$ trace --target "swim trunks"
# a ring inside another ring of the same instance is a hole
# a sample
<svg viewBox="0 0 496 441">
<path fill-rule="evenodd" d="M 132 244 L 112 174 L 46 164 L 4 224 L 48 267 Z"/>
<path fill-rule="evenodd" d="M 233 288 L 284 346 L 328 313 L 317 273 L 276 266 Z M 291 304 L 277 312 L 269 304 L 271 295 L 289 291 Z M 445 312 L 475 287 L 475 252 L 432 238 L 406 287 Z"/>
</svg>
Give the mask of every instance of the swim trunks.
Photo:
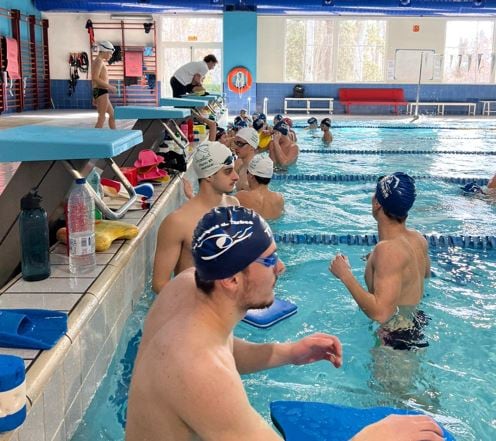
<svg viewBox="0 0 496 441">
<path fill-rule="evenodd" d="M 384 346 L 388 346 L 397 350 L 412 350 L 429 346 L 429 343 L 425 340 L 425 336 L 423 332 L 424 327 L 427 325 L 430 319 L 423 311 L 418 310 L 413 313 L 412 317 L 408 318 L 404 317 L 406 326 L 402 326 L 395 329 L 390 329 L 391 321 L 379 328 L 377 334 L 380 340 Z"/>
<path fill-rule="evenodd" d="M 99 88 L 93 88 L 93 98 L 96 99 L 103 95 L 108 93 L 108 91 L 107 89 Z"/>
</svg>

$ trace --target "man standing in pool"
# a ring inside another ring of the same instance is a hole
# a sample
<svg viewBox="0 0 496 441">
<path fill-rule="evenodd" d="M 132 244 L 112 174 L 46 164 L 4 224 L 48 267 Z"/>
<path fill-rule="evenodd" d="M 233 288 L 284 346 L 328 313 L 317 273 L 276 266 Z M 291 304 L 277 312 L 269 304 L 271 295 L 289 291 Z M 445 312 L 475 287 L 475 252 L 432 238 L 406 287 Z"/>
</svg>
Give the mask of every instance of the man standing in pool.
<svg viewBox="0 0 496 441">
<path fill-rule="evenodd" d="M 199 180 L 199 192 L 180 207 L 165 218 L 160 225 L 157 238 L 152 281 L 152 288 L 157 295 L 162 288 L 172 278 L 172 273 L 177 274 L 193 265 L 193 259 L 191 253 L 191 239 L 195 226 L 204 214 L 214 207 L 221 205 L 239 205 L 239 201 L 235 197 L 225 194 L 232 192 L 239 177 L 234 169 L 235 157 L 229 148 L 219 142 L 205 142 L 197 147 L 193 160 L 193 165 Z"/>
<path fill-rule="evenodd" d="M 279 436 L 251 406 L 239 375 L 289 364 L 300 365 L 327 360 L 339 368 L 342 362 L 342 349 L 338 337 L 320 333 L 307 336 L 295 342 L 255 344 L 233 337 L 233 329 L 249 309 L 269 306 L 274 300 L 273 288 L 283 267 L 278 260 L 275 243 L 269 226 L 260 216 L 251 210 L 240 207 L 218 207 L 211 210 L 200 219 L 193 236 L 192 251 L 195 267 L 187 269 L 167 284 L 152 306 L 146 319 L 143 336 L 135 364 L 130 388 L 126 429 L 126 441 L 161 440 L 190 441 L 194 439 L 222 441 L 245 440 L 261 441 L 282 440 Z M 367 427 L 354 437 L 354 441 L 381 441 L 442 440 L 440 428 L 428 416 L 393 416 Z"/>
<path fill-rule="evenodd" d="M 372 200 L 372 213 L 378 224 L 379 242 L 368 257 L 365 272 L 365 280 L 369 291 L 364 289 L 353 275 L 347 257 L 338 253 L 330 263 L 329 270 L 336 277 L 342 281 L 357 303 L 367 316 L 381 324 L 377 334 L 384 345 L 397 349 L 412 349 L 427 346 L 422 330 L 428 319 L 417 307 L 422 298 L 424 289 L 424 279 L 430 276 L 430 264 L 427 241 L 419 232 L 406 228 L 406 219 L 416 197 L 415 183 L 413 178 L 401 172 L 379 178 Z"/>
</svg>

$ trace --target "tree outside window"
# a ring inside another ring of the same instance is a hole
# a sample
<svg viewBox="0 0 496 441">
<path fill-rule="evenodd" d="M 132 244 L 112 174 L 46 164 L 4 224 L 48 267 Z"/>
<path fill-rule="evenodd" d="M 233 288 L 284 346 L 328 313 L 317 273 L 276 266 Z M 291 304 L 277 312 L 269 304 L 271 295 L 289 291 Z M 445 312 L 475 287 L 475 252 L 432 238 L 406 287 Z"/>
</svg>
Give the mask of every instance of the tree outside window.
<svg viewBox="0 0 496 441">
<path fill-rule="evenodd" d="M 384 81 L 385 75 L 386 20 L 344 20 L 339 22 L 337 63 L 336 80 L 344 82 L 367 82 Z"/>
<path fill-rule="evenodd" d="M 496 60 L 493 51 L 493 40 L 494 24 L 490 21 L 448 21 L 446 28 L 446 40 L 443 60 L 444 68 L 444 82 L 459 83 L 490 83 L 494 77 L 495 65 Z M 463 29 L 463 33 L 459 31 Z"/>
<path fill-rule="evenodd" d="M 286 47 L 285 70 L 285 80 L 289 82 L 328 82 L 332 81 L 332 49 L 334 22 L 328 19 L 286 19 Z"/>
</svg>

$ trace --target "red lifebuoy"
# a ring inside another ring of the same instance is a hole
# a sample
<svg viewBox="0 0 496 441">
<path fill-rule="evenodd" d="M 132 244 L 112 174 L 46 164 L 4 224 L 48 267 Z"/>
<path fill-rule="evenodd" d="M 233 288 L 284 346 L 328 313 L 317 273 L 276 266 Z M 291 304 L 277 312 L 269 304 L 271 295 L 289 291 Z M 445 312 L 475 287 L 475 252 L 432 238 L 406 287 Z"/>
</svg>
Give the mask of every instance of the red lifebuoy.
<svg viewBox="0 0 496 441">
<path fill-rule="evenodd" d="M 247 92 L 251 88 L 253 80 L 251 74 L 247 68 L 238 66 L 234 68 L 228 73 L 227 78 L 227 85 L 229 90 L 235 93 L 241 94 Z"/>
</svg>

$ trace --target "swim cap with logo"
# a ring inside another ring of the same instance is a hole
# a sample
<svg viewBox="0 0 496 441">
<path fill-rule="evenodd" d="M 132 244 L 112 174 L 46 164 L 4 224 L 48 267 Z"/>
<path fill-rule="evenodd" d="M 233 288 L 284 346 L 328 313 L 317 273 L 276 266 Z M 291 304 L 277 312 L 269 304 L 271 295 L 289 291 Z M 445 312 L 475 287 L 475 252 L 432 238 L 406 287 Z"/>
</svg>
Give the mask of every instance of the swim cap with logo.
<svg viewBox="0 0 496 441">
<path fill-rule="evenodd" d="M 484 194 L 483 188 L 474 182 L 470 182 L 465 185 L 466 186 L 460 187 L 463 192 L 468 193 L 477 193 Z"/>
<path fill-rule="evenodd" d="M 308 119 L 307 122 L 310 125 L 319 123 L 318 122 L 318 120 L 314 117 L 312 117 Z"/>
<path fill-rule="evenodd" d="M 280 132 L 283 135 L 287 136 L 289 131 L 289 127 L 288 126 L 285 122 L 281 121 L 280 122 L 276 124 L 273 128 L 273 130 Z"/>
<path fill-rule="evenodd" d="M 281 121 L 285 122 L 291 129 L 293 126 L 293 122 L 291 118 L 287 117 L 286 117 Z"/>
<path fill-rule="evenodd" d="M 230 149 L 223 144 L 217 141 L 207 141 L 199 145 L 194 155 L 193 165 L 198 178 L 205 178 L 211 176 L 224 167 L 234 167 L 234 162 L 235 158 Z"/>
<path fill-rule="evenodd" d="M 204 280 L 218 280 L 233 276 L 247 267 L 265 252 L 273 242 L 272 232 L 265 220 L 253 210 L 242 207 L 228 206 L 230 207 L 217 207 L 205 214 L 198 224 L 194 232 L 192 242 L 192 253 L 197 273 Z"/>
<path fill-rule="evenodd" d="M 100 41 L 102 42 L 98 42 L 97 47 L 98 45 L 98 50 L 101 52 L 108 52 L 112 53 L 116 50 L 115 49 L 113 45 L 110 41 Z"/>
<path fill-rule="evenodd" d="M 258 147 L 259 140 L 259 136 L 257 131 L 253 128 L 247 127 L 239 130 L 236 134 L 236 136 L 242 139 L 248 143 L 249 145 L 255 149 Z"/>
<path fill-rule="evenodd" d="M 284 117 L 283 116 L 282 114 L 276 114 L 273 119 L 273 123 L 276 124 L 280 121 L 282 121 Z"/>
<path fill-rule="evenodd" d="M 408 175 L 402 172 L 396 172 L 391 175 L 384 176 L 379 179 L 377 183 L 375 195 L 376 199 L 386 212 L 394 216 L 400 217 L 404 217 L 408 215 L 408 211 L 412 207 L 416 197 L 415 180 Z"/>
<path fill-rule="evenodd" d="M 268 157 L 260 155 L 256 155 L 250 162 L 248 166 L 248 170 L 252 175 L 257 176 L 263 178 L 272 178 L 273 174 L 273 161 Z"/>
</svg>

